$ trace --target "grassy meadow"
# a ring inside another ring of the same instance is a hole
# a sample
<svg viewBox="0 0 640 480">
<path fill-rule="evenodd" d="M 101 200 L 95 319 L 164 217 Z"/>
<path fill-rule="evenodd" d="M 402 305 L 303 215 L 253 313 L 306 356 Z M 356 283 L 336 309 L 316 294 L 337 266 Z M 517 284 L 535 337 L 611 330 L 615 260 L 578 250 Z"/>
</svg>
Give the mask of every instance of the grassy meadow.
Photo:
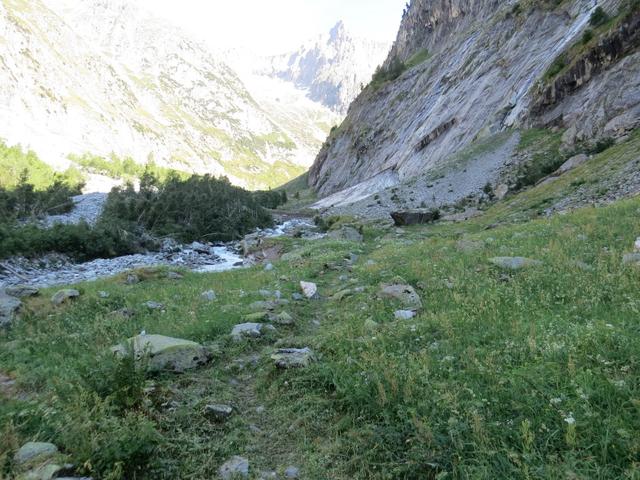
<svg viewBox="0 0 640 480">
<path fill-rule="evenodd" d="M 186 273 L 182 280 L 169 279 L 164 269 L 139 272 L 143 282 L 128 286 L 121 277 L 79 285 L 80 300 L 58 308 L 48 301 L 55 288 L 27 301 L 21 320 L 0 338 L 0 374 L 17 381 L 10 390 L 0 390 L 0 477 L 14 474 L 13 453 L 25 440 L 53 441 L 80 472 L 101 479 L 216 478 L 219 466 L 233 454 L 249 458 L 251 479 L 263 471 L 298 466 L 304 479 L 640 479 L 640 267 L 621 264 L 640 232 L 640 198 L 600 208 L 586 208 L 564 215 L 495 227 L 495 216 L 505 207 L 499 204 L 482 217 L 466 223 L 391 229 L 374 224 L 366 227 L 364 244 L 332 240 L 280 239 L 285 251 L 296 252 L 267 272 L 262 267 L 211 274 Z M 142 331 L 199 341 L 214 353 L 210 365 L 188 373 L 148 376 L 131 361 L 116 362 L 108 348 Z M 228 333 L 252 311 L 251 303 L 262 299 L 259 289 L 279 290 L 290 303 L 278 307 L 296 320 L 261 339 L 233 342 Z M 381 282 L 402 281 L 416 287 L 425 307 L 412 320 L 395 320 L 393 312 L 400 306 L 376 296 Z M 269 357 L 276 347 L 308 347 L 315 351 L 319 360 L 306 369 L 278 371 Z M 504 271 L 487 261 L 494 256 L 525 256 L 544 263 L 517 271 Z M 225 403 L 235 407 L 234 415 L 224 423 L 210 421 L 202 412 L 205 404 Z M 291 301 L 301 279 L 318 283 L 320 300 Z M 142 304 L 151 300 L 164 304 L 164 311 L 150 310 Z M 213 288 L 217 300 L 207 303 L 199 294 Z"/>
</svg>

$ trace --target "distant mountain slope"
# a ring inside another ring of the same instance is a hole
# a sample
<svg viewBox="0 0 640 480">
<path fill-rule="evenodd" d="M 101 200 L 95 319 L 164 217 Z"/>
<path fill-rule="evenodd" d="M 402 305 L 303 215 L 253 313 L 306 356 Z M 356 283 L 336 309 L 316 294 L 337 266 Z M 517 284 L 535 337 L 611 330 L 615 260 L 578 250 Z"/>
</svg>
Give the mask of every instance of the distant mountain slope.
<svg viewBox="0 0 640 480">
<path fill-rule="evenodd" d="M 153 18 L 124 0 L 87 0 L 80 9 L 66 11 L 54 0 L 0 0 L 0 127 L 0 135 L 10 143 L 29 145 L 48 163 L 63 166 L 68 154 L 88 152 L 101 155 L 131 156 L 138 162 L 152 161 L 183 170 L 229 176 L 234 183 L 252 188 L 261 188 L 278 185 L 300 174 L 310 163 L 336 116 L 320 105 L 309 102 L 303 103 L 292 122 L 258 102 L 233 70 L 203 46 L 184 35 L 181 31 Z"/>
<path fill-rule="evenodd" d="M 338 22 L 329 33 L 309 42 L 293 52 L 270 58 L 264 70 L 265 74 L 291 82 L 298 87 L 308 91 L 309 98 L 322 104 L 339 113 L 345 114 L 350 104 L 369 82 L 374 71 L 385 59 L 389 50 L 389 44 L 354 37 L 347 31 L 343 22 Z"/>
</svg>

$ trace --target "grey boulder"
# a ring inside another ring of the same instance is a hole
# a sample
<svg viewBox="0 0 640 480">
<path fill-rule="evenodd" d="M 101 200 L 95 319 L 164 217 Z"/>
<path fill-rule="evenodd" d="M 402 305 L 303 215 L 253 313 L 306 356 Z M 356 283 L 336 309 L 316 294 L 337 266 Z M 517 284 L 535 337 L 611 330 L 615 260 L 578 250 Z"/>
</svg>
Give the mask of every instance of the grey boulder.
<svg viewBox="0 0 640 480">
<path fill-rule="evenodd" d="M 12 324 L 15 319 L 16 314 L 21 307 L 23 303 L 17 298 L 6 294 L 0 290 L 0 328 L 4 327 L 8 327 Z"/>
<path fill-rule="evenodd" d="M 232 338 L 237 341 L 247 337 L 252 338 L 256 338 L 260 337 L 264 334 L 266 330 L 274 330 L 273 326 L 260 323 L 252 323 L 248 322 L 250 323 L 246 323 L 235 325 L 231 333 Z"/>
<path fill-rule="evenodd" d="M 151 335 L 141 334 L 130 339 L 122 344 L 112 347 L 112 352 L 122 358 L 131 353 L 138 360 L 148 357 L 147 369 L 151 372 L 164 371 L 182 372 L 187 370 L 196 368 L 207 363 L 209 359 L 209 352 L 201 345 L 192 341 L 157 335 Z"/>
<path fill-rule="evenodd" d="M 7 295 L 14 297 L 20 298 L 24 298 L 38 295 L 39 289 L 35 287 L 27 285 L 17 285 L 11 286 L 6 287 L 5 291 Z"/>
<path fill-rule="evenodd" d="M 278 349 L 275 353 L 271 355 L 271 359 L 275 361 L 275 366 L 282 369 L 299 368 L 308 367 L 315 359 L 315 355 L 313 351 L 307 347 L 301 349 L 297 348 L 284 348 Z"/>
<path fill-rule="evenodd" d="M 72 299 L 79 297 L 80 295 L 79 291 L 74 289 L 65 289 L 57 291 L 52 297 L 51 302 L 55 305 L 61 305 Z"/>
<path fill-rule="evenodd" d="M 382 298 L 395 300 L 401 303 L 406 309 L 418 309 L 422 308 L 422 302 L 418 294 L 412 286 L 404 284 L 397 284 L 381 284 L 379 295 Z"/>
<path fill-rule="evenodd" d="M 224 480 L 231 480 L 238 477 L 247 478 L 249 474 L 249 462 L 246 458 L 239 456 L 233 456 L 222 465 L 219 470 L 220 477 Z"/>
<path fill-rule="evenodd" d="M 58 453 L 58 449 L 54 444 L 46 442 L 27 442 L 15 453 L 14 460 L 17 464 L 22 465 L 36 459 L 40 461 L 45 460 L 52 457 Z"/>
</svg>

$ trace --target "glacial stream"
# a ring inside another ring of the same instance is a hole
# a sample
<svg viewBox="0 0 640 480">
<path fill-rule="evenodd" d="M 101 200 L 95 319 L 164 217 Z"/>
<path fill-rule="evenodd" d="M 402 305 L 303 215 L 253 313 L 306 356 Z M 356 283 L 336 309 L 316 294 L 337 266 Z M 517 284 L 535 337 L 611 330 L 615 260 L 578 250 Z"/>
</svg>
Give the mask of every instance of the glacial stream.
<svg viewBox="0 0 640 480">
<path fill-rule="evenodd" d="M 238 242 L 223 244 L 206 244 L 195 242 L 187 245 L 171 243 L 157 252 L 150 252 L 105 259 L 98 259 L 81 263 L 73 262 L 66 255 L 53 254 L 34 259 L 16 257 L 0 262 L 0 288 L 10 285 L 26 284 L 41 288 L 51 286 L 71 284 L 84 281 L 92 281 L 117 274 L 135 268 L 161 266 L 184 268 L 198 272 L 219 272 L 249 266 L 238 247 Z M 264 238 L 270 238 L 288 235 L 301 230 L 309 231 L 315 227 L 308 219 L 291 219 L 272 228 L 255 232 Z"/>
</svg>

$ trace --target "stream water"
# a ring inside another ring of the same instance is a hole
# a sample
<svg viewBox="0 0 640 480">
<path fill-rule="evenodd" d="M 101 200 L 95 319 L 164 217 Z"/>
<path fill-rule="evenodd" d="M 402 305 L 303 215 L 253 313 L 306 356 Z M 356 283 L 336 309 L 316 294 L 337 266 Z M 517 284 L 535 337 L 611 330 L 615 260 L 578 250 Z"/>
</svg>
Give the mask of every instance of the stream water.
<svg viewBox="0 0 640 480">
<path fill-rule="evenodd" d="M 188 269 L 199 272 L 218 272 L 246 266 L 245 259 L 240 251 L 238 242 L 223 244 L 206 244 L 196 242 L 187 245 L 171 244 L 159 251 L 130 255 L 107 259 L 98 259 L 82 263 L 73 262 L 70 258 L 64 255 L 54 254 L 35 259 L 16 257 L 0 262 L 0 288 L 10 285 L 25 284 L 40 287 L 70 284 L 85 281 L 90 281 L 114 275 L 135 268 L 157 266 L 165 266 Z M 260 237 L 269 238 L 292 234 L 297 231 L 309 231 L 315 228 L 308 219 L 291 219 L 272 228 L 256 232 Z"/>
</svg>

